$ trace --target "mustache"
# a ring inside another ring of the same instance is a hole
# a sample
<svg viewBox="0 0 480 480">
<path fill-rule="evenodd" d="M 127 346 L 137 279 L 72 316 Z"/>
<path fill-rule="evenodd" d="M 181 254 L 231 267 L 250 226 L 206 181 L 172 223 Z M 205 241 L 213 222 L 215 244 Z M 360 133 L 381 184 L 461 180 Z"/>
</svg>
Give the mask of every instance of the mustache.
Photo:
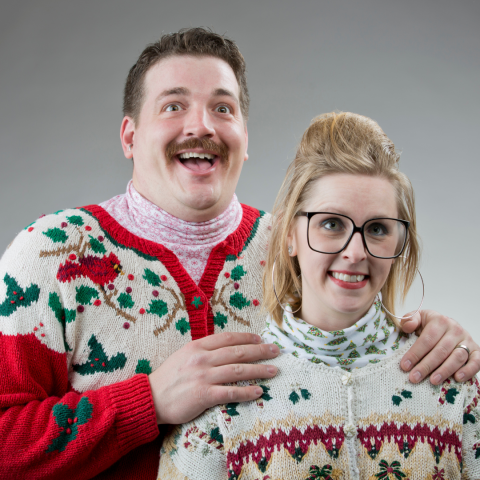
<svg viewBox="0 0 480 480">
<path fill-rule="evenodd" d="M 173 158 L 179 151 L 200 148 L 219 156 L 222 160 L 228 160 L 229 149 L 223 142 L 217 143 L 207 138 L 190 138 L 178 144 L 174 139 L 166 146 L 166 158 L 171 161 Z"/>
</svg>

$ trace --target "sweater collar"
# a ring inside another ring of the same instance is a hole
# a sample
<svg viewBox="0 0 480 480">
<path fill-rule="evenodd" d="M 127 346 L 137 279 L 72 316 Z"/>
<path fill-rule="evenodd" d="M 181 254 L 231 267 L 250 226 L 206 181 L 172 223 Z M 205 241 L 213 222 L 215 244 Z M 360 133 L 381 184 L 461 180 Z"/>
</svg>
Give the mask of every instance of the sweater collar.
<svg viewBox="0 0 480 480">
<path fill-rule="evenodd" d="M 406 335 L 388 319 L 381 307 L 381 298 L 380 294 L 372 305 L 366 315 L 352 326 L 342 330 L 328 332 L 311 325 L 293 315 L 289 304 L 284 312 L 281 328 L 269 317 L 267 321 L 267 325 L 262 335 L 266 341 L 276 343 L 283 353 L 288 353 L 300 358 L 305 358 L 314 363 L 322 363 L 332 367 L 340 367 L 346 370 L 363 367 L 369 364 L 376 363 L 389 356 L 396 350 L 405 343 Z"/>
</svg>

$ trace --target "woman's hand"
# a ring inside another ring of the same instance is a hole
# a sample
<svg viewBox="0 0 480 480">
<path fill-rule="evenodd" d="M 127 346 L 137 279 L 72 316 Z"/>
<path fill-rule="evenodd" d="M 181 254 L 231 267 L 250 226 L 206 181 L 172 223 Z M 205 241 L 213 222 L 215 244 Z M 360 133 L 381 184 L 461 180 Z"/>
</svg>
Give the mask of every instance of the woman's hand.
<svg viewBox="0 0 480 480">
<path fill-rule="evenodd" d="M 413 383 L 417 383 L 429 375 L 431 384 L 437 385 L 441 383 L 447 378 L 453 375 L 455 380 L 459 382 L 464 382 L 470 379 L 480 371 L 480 348 L 473 340 L 469 333 L 454 320 L 431 310 L 422 310 L 410 319 L 403 319 L 401 323 L 402 330 L 407 333 L 416 332 L 419 338 L 403 357 L 401 363 L 402 370 L 410 371 L 409 379 Z M 470 351 L 470 357 L 464 348 L 454 348 L 460 344 L 466 345 Z"/>
</svg>

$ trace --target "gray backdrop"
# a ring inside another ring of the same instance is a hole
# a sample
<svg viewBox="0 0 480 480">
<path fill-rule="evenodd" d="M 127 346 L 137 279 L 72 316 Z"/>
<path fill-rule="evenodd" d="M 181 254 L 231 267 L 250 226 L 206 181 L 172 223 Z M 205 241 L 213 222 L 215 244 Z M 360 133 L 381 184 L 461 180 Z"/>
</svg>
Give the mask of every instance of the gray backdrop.
<svg viewBox="0 0 480 480">
<path fill-rule="evenodd" d="M 160 35 L 188 26 L 207 26 L 236 40 L 247 61 L 251 103 L 249 160 L 245 166 L 237 192 L 241 201 L 269 211 L 301 134 L 313 116 L 336 109 L 364 114 L 378 121 L 402 152 L 402 168 L 410 177 L 416 190 L 419 228 L 424 246 L 422 269 L 426 284 L 426 305 L 461 321 L 480 342 L 480 325 L 476 305 L 480 283 L 478 193 L 479 156 L 480 2 L 476 0 L 345 0 L 325 1 L 245 0 L 233 2 L 222 0 L 101 0 L 80 2 L 71 0 L 2 0 L 0 11 L 0 251 L 4 250 L 13 237 L 41 214 L 68 207 L 99 202 L 123 192 L 131 174 L 131 163 L 122 156 L 119 139 L 123 82 L 131 65 L 147 43 L 157 40 Z M 420 285 L 415 286 L 408 306 L 418 300 Z"/>
</svg>

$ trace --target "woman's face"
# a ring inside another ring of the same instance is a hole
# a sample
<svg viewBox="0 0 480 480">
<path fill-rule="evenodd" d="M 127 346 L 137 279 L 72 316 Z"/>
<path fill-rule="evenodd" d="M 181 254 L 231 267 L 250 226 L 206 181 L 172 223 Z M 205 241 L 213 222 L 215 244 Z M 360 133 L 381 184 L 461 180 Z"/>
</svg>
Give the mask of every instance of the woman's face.
<svg viewBox="0 0 480 480">
<path fill-rule="evenodd" d="M 289 241 L 293 248 L 292 255 L 297 255 L 302 275 L 302 304 L 300 317 L 307 322 L 328 331 L 350 327 L 367 312 L 386 280 L 394 260 L 374 258 L 366 251 L 360 232 L 354 234 L 346 249 L 337 254 L 323 254 L 311 250 L 307 241 L 307 217 L 297 217 Z M 319 179 L 313 186 L 303 210 L 309 212 L 331 212 L 349 216 L 359 228 L 368 220 L 377 217 L 399 218 L 394 187 L 386 178 L 349 174 L 332 174 Z M 350 281 L 343 281 L 341 274 L 350 275 Z"/>
</svg>

